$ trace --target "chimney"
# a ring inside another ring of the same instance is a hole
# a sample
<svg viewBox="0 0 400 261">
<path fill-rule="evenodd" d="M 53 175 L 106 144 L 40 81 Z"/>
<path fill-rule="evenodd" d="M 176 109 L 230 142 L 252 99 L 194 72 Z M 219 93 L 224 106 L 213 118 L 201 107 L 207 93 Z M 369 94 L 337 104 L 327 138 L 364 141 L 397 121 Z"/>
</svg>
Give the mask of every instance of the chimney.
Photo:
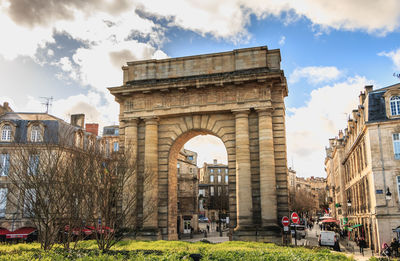
<svg viewBox="0 0 400 261">
<path fill-rule="evenodd" d="M 99 124 L 95 123 L 87 123 L 85 126 L 86 132 L 92 133 L 93 134 L 97 136 L 98 136 L 98 132 Z"/>
<path fill-rule="evenodd" d="M 214 164 L 217 164 L 217 159 L 215 159 L 213 160 Z"/>
<path fill-rule="evenodd" d="M 342 130 L 339 130 L 339 136 L 338 134 L 339 138 L 339 139 L 343 139 L 344 135 Z"/>
<path fill-rule="evenodd" d="M 365 98 L 365 93 L 361 92 L 360 91 L 359 100 L 359 104 L 362 105 L 364 104 Z"/>
<path fill-rule="evenodd" d="M 365 88 L 365 95 L 369 95 L 367 94 L 373 90 L 373 85 L 367 85 L 363 88 Z"/>
<path fill-rule="evenodd" d="M 84 126 L 84 122 L 85 116 L 84 114 L 74 114 L 72 115 L 71 116 L 71 125 L 82 128 L 83 130 Z"/>
</svg>

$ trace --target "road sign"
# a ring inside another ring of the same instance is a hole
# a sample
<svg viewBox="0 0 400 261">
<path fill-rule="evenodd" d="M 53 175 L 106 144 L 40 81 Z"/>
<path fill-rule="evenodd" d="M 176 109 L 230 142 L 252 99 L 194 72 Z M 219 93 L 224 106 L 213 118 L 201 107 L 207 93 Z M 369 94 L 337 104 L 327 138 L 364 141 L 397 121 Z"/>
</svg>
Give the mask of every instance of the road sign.
<svg viewBox="0 0 400 261">
<path fill-rule="evenodd" d="M 299 221 L 299 217 L 297 213 L 295 212 L 294 211 L 291 215 L 291 218 L 292 222 L 298 224 L 300 220 Z"/>
<path fill-rule="evenodd" d="M 282 219 L 282 223 L 284 227 L 289 226 L 290 221 L 288 217 L 286 216 L 285 215 Z"/>
</svg>

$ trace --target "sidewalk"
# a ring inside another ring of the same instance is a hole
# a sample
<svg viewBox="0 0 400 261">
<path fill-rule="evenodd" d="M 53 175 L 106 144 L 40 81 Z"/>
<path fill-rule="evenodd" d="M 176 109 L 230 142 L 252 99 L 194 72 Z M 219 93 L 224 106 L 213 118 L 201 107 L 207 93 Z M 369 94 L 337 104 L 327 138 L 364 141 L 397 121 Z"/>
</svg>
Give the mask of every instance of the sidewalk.
<svg viewBox="0 0 400 261">
<path fill-rule="evenodd" d="M 345 254 L 348 256 L 354 256 L 352 257 L 356 260 L 364 261 L 365 260 L 369 260 L 372 256 L 376 256 L 377 255 L 373 253 L 370 248 L 364 249 L 364 255 L 360 253 L 359 248 L 356 244 L 356 243 L 352 241 L 348 241 L 347 239 L 341 239 L 339 242 L 341 249 L 341 250 L 345 252 L 341 252 Z"/>
</svg>

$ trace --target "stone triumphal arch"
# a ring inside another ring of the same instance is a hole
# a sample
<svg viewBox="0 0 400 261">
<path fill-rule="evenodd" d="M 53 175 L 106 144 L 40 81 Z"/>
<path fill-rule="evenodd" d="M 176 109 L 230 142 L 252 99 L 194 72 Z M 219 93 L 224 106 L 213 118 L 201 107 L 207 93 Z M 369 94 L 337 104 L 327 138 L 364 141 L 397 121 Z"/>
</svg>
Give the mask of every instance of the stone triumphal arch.
<svg viewBox="0 0 400 261">
<path fill-rule="evenodd" d="M 223 141 L 228 155 L 230 227 L 233 240 L 277 241 L 280 236 L 279 219 L 288 213 L 288 202 L 284 99 L 287 95 L 286 79 L 280 67 L 280 53 L 279 49 L 271 50 L 264 46 L 210 54 L 169 59 L 128 62 L 123 68 L 123 86 L 108 88 L 120 105 L 120 147 L 132 150 L 137 166 L 137 175 L 130 193 L 137 193 L 137 203 L 134 210 L 142 227 L 142 236 L 157 239 L 177 239 L 177 160 L 178 152 L 187 141 L 197 135 L 204 134 L 215 135 Z"/>
</svg>

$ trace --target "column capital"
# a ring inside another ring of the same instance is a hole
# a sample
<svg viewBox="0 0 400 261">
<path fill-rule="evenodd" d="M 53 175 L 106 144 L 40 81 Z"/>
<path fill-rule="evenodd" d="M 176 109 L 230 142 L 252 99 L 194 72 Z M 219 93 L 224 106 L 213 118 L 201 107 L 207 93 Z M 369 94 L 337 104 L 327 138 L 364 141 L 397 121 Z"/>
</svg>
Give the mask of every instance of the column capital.
<svg viewBox="0 0 400 261">
<path fill-rule="evenodd" d="M 134 125 L 137 125 L 139 119 L 136 117 L 128 117 L 126 118 L 125 118 L 121 120 L 125 125 L 126 127 Z"/>
<path fill-rule="evenodd" d="M 250 114 L 250 109 L 246 108 L 247 109 L 235 109 L 230 111 L 235 115 L 235 118 L 246 117 L 248 117 L 249 112 Z"/>
<path fill-rule="evenodd" d="M 271 115 L 274 110 L 272 107 L 258 107 L 254 109 L 257 111 L 256 112 L 261 116 L 267 115 Z"/>
<path fill-rule="evenodd" d="M 158 125 L 159 119 L 159 118 L 154 116 L 150 116 L 148 117 L 144 117 L 142 118 L 145 122 L 146 125 Z"/>
</svg>

